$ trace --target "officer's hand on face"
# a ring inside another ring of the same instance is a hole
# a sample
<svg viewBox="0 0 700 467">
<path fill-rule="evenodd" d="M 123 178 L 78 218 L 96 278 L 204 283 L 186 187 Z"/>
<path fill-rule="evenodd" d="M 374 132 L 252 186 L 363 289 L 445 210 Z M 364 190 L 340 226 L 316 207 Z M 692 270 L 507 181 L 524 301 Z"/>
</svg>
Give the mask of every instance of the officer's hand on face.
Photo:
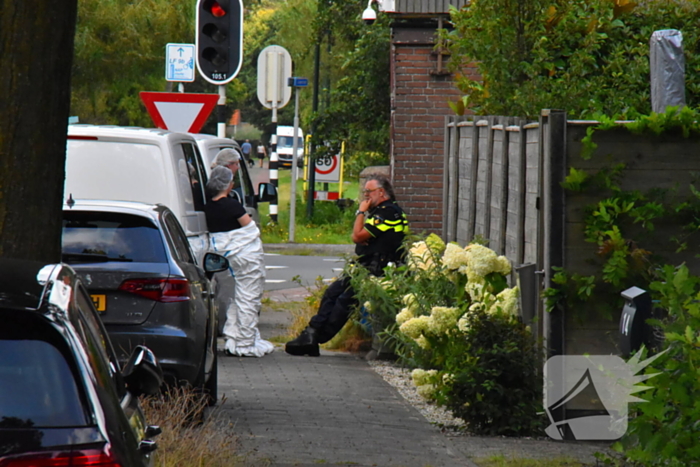
<svg viewBox="0 0 700 467">
<path fill-rule="evenodd" d="M 371 207 L 371 202 L 369 199 L 365 199 L 361 201 L 359 205 L 359 210 L 362 211 L 368 211 Z"/>
</svg>

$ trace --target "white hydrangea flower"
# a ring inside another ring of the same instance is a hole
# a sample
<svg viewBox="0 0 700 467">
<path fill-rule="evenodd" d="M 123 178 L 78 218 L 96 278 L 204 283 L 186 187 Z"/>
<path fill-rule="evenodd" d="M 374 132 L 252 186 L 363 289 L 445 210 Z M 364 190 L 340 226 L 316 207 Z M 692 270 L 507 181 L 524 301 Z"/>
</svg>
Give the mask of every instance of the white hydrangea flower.
<svg viewBox="0 0 700 467">
<path fill-rule="evenodd" d="M 406 308 L 402 308 L 398 314 L 397 314 L 395 319 L 397 324 L 400 326 L 410 319 L 414 318 L 414 315 L 410 309 Z"/>
<path fill-rule="evenodd" d="M 470 324 L 468 320 L 468 313 L 465 313 L 458 321 L 457 326 L 459 330 L 466 333 L 469 329 L 470 328 Z"/>
<path fill-rule="evenodd" d="M 406 335 L 416 340 L 428 326 L 429 316 L 420 316 L 418 317 L 412 318 L 400 325 L 399 330 Z"/>
<path fill-rule="evenodd" d="M 428 325 L 431 332 L 435 334 L 444 334 L 454 329 L 460 316 L 460 312 L 459 308 L 449 307 L 443 307 L 437 306 L 432 308 L 430 318 Z"/>
<path fill-rule="evenodd" d="M 371 302 L 367 301 L 365 302 L 364 302 L 363 306 L 365 309 L 365 310 L 369 312 L 373 310 L 372 309 Z"/>
<path fill-rule="evenodd" d="M 419 368 L 412 370 L 411 375 L 413 382 L 415 386 L 419 386 L 429 384 L 432 378 L 433 378 L 438 374 L 437 370 L 425 370 Z"/>
<path fill-rule="evenodd" d="M 459 270 L 463 268 L 465 271 L 468 264 L 468 256 L 466 251 L 458 245 L 453 243 L 447 244 L 442 258 L 442 262 L 445 267 L 451 270 Z"/>
<path fill-rule="evenodd" d="M 402 302 L 409 310 L 413 311 L 417 311 L 419 307 L 418 299 L 417 298 L 415 294 L 411 293 L 408 294 L 407 294 L 402 298 Z"/>
<path fill-rule="evenodd" d="M 432 253 L 424 240 L 419 242 L 415 242 L 409 250 L 407 262 L 409 268 L 414 269 L 432 270 L 434 267 Z"/>
<path fill-rule="evenodd" d="M 448 386 L 453 384 L 455 380 L 455 378 L 454 374 L 448 373 L 446 373 L 442 375 L 442 380 L 443 384 L 448 385 Z"/>
<path fill-rule="evenodd" d="M 425 350 L 429 350 L 431 347 L 430 343 L 424 335 L 422 335 L 416 339 L 415 340 L 418 346 Z"/>
<path fill-rule="evenodd" d="M 496 261 L 497 265 L 495 272 L 498 272 L 504 275 L 507 275 L 511 273 L 511 264 L 507 257 L 505 256 L 498 256 Z"/>
<path fill-rule="evenodd" d="M 500 311 L 510 316 L 517 316 L 519 309 L 519 304 L 518 300 L 519 294 L 519 287 L 514 287 L 505 289 L 496 296 L 493 302 L 488 309 L 488 313 L 492 314 Z"/>
<path fill-rule="evenodd" d="M 418 394 L 422 397 L 429 400 L 434 398 L 434 395 L 436 391 L 436 389 L 435 385 L 431 384 L 427 384 L 419 386 L 416 389 Z"/>
<path fill-rule="evenodd" d="M 437 235 L 432 232 L 425 240 L 426 244 L 430 250 L 440 255 L 445 249 L 445 244 L 443 240 Z"/>
<path fill-rule="evenodd" d="M 480 244 L 470 244 L 465 248 L 468 258 L 468 262 L 467 275 L 471 281 L 472 277 L 477 278 L 481 278 L 496 270 L 499 265 L 497 259 L 498 257 L 494 251 Z"/>
<path fill-rule="evenodd" d="M 482 300 L 484 293 L 485 283 L 482 281 L 476 281 L 469 280 L 465 286 L 465 290 L 469 295 L 472 301 L 478 301 Z"/>
</svg>

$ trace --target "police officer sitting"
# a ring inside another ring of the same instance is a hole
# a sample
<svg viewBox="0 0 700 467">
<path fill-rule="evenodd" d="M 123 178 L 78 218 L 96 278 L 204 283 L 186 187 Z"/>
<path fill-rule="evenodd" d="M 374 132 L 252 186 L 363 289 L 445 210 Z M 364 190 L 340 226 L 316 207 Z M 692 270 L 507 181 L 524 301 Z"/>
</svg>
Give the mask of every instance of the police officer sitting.
<svg viewBox="0 0 700 467">
<path fill-rule="evenodd" d="M 355 251 L 358 256 L 358 262 L 373 274 L 379 276 L 383 274 L 383 268 L 390 262 L 399 262 L 402 256 L 402 243 L 408 229 L 408 224 L 405 213 L 396 203 L 392 187 L 388 179 L 381 175 L 373 175 L 367 181 L 362 191 L 364 198 L 360 204 L 353 227 L 352 239 L 356 246 Z M 298 337 L 286 344 L 285 351 L 292 355 L 302 355 L 319 356 L 319 345 L 328 341 L 340 331 L 347 321 L 353 308 L 358 303 L 348 277 L 343 276 L 329 285 L 322 298 L 317 314 L 311 318 L 309 324 Z"/>
</svg>

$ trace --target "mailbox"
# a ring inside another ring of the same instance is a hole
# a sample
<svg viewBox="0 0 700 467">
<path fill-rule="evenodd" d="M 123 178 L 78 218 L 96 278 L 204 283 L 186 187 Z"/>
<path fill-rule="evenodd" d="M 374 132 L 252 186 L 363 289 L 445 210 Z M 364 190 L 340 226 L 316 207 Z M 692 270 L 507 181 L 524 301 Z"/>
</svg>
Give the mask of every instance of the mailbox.
<svg viewBox="0 0 700 467">
<path fill-rule="evenodd" d="M 643 344 L 649 344 L 650 328 L 646 321 L 652 317 L 652 303 L 651 298 L 648 292 L 637 287 L 632 287 L 622 292 L 621 295 L 625 300 L 625 304 L 622 311 L 619 330 L 620 336 L 619 346 L 623 356 L 626 357 L 640 349 Z"/>
</svg>

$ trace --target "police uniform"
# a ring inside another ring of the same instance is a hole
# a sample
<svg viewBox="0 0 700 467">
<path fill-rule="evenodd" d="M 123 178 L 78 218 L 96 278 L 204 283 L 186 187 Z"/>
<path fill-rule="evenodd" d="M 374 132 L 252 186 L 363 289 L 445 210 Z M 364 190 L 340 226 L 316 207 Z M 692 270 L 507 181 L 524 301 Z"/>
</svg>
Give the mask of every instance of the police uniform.
<svg viewBox="0 0 700 467">
<path fill-rule="evenodd" d="M 355 251 L 358 256 L 358 262 L 365 267 L 373 274 L 379 276 L 383 275 L 383 268 L 390 262 L 400 262 L 403 256 L 401 246 L 408 229 L 408 222 L 405 214 L 401 208 L 394 202 L 387 200 L 363 214 L 365 218 L 363 227 L 371 236 L 367 245 L 357 244 Z M 353 308 L 357 303 L 354 290 L 350 287 L 350 278 L 345 276 L 335 281 L 328 287 L 323 296 L 317 314 L 310 319 L 309 326 L 315 330 L 315 340 L 319 343 L 327 342 L 340 331 L 347 321 Z"/>
</svg>

